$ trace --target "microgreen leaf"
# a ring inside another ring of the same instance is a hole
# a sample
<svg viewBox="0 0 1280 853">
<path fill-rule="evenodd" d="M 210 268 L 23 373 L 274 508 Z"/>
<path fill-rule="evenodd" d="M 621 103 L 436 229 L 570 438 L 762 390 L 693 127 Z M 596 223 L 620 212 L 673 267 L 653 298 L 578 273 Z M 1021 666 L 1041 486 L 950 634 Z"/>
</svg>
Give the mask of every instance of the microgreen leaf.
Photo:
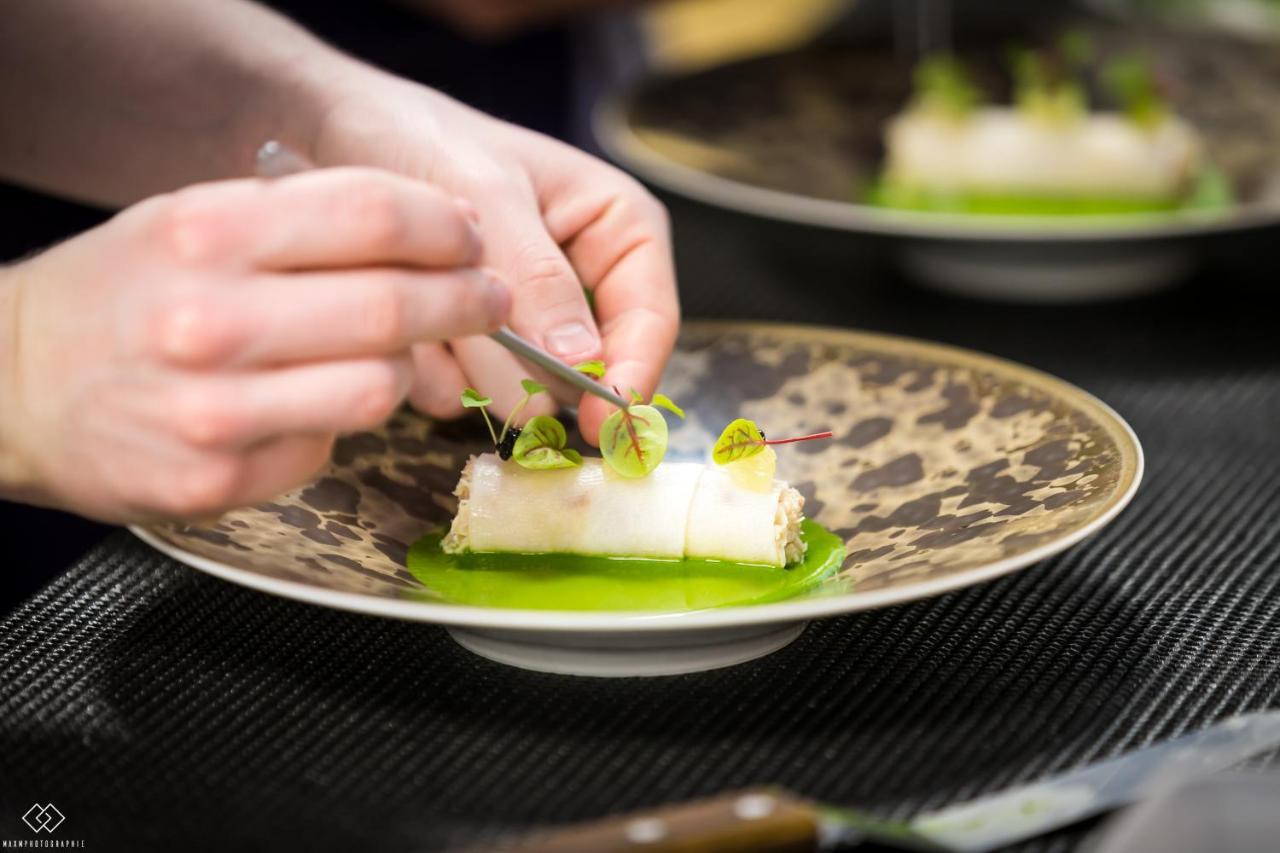
<svg viewBox="0 0 1280 853">
<path fill-rule="evenodd" d="M 921 107 L 957 119 L 967 117 L 983 100 L 983 94 L 973 82 L 964 65 L 950 55 L 938 55 L 923 60 L 914 71 L 914 81 L 917 104 Z"/>
<path fill-rule="evenodd" d="M 548 391 L 546 386 L 532 379 L 521 379 L 521 385 L 526 394 L 512 410 L 504 422 L 500 433 L 495 443 L 500 444 L 506 437 L 517 416 L 526 406 L 534 395 Z"/>
<path fill-rule="evenodd" d="M 1076 120 L 1087 113 L 1088 105 L 1085 90 L 1080 81 L 1071 76 L 1072 68 L 1064 68 L 1061 62 L 1056 63 L 1045 53 L 1024 49 L 1016 49 L 1012 56 L 1015 104 L 1028 115 L 1046 123 L 1061 124 Z"/>
<path fill-rule="evenodd" d="M 629 394 L 633 403 L 640 404 L 644 403 L 644 397 L 633 387 L 629 389 Z"/>
<path fill-rule="evenodd" d="M 546 415 L 533 418 L 524 426 L 514 444 L 512 459 L 522 467 L 530 469 L 555 469 L 575 467 L 582 464 L 582 458 L 580 454 L 565 447 L 567 436 L 564 426 L 556 419 Z"/>
<path fill-rule="evenodd" d="M 606 366 L 604 361 L 596 359 L 582 362 L 573 366 L 574 370 L 597 379 L 603 378 L 606 371 Z"/>
<path fill-rule="evenodd" d="M 685 417 L 685 412 L 677 404 L 664 394 L 659 393 L 655 393 L 651 402 L 652 406 L 663 408 L 673 413 L 683 420 Z"/>
<path fill-rule="evenodd" d="M 1124 56 L 1111 61 L 1104 69 L 1102 75 L 1103 84 L 1129 118 L 1141 127 L 1152 128 L 1159 124 L 1167 114 L 1168 107 L 1149 63 L 1137 56 Z"/>
<path fill-rule="evenodd" d="M 1066 32 L 1059 39 L 1057 48 L 1066 65 L 1074 69 L 1084 69 L 1095 59 L 1095 53 L 1093 40 L 1087 32 L 1078 29 Z"/>
<path fill-rule="evenodd" d="M 492 404 L 492 399 L 488 397 L 481 397 L 478 391 L 472 388 L 467 388 L 462 392 L 461 399 L 462 405 L 466 408 L 482 408 Z"/>
<path fill-rule="evenodd" d="M 754 422 L 743 418 L 738 418 L 731 422 L 724 430 L 714 446 L 712 455 L 715 463 L 722 465 L 762 452 L 765 446 L 764 436 Z"/>
<path fill-rule="evenodd" d="M 481 397 L 478 391 L 472 388 L 465 388 L 461 395 L 461 401 L 464 408 L 479 408 L 495 446 L 498 445 L 499 441 L 490 418 L 485 407 L 492 403 L 492 399 L 488 397 Z"/>
<path fill-rule="evenodd" d="M 615 472 L 624 477 L 637 478 L 646 476 L 658 466 L 666 452 L 668 440 L 668 428 L 660 410 L 648 405 L 633 405 L 627 409 L 616 411 L 605 420 L 600 431 L 600 445 L 603 458 Z"/>
</svg>

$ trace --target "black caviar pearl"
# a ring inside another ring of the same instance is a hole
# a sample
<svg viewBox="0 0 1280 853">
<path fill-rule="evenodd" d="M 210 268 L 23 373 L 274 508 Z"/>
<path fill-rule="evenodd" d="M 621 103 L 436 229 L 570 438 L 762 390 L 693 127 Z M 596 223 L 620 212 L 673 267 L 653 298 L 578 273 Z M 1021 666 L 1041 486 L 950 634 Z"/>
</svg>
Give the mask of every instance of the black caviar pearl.
<svg viewBox="0 0 1280 853">
<path fill-rule="evenodd" d="M 500 459 L 504 461 L 508 460 L 512 457 L 515 443 L 521 432 L 520 427 L 511 427 L 499 443 L 497 447 L 497 451 Z"/>
</svg>

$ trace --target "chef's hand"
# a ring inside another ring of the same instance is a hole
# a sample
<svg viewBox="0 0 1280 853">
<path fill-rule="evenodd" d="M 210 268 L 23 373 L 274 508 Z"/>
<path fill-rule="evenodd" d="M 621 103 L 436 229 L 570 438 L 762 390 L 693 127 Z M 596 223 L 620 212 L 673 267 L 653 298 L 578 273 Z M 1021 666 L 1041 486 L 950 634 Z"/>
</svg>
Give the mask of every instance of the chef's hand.
<svg viewBox="0 0 1280 853">
<path fill-rule="evenodd" d="M 368 164 L 420 178 L 473 204 L 478 214 L 486 265 L 495 268 L 512 287 L 511 326 L 569 364 L 602 357 L 609 367 L 605 381 L 627 394 L 631 388 L 648 397 L 655 389 L 675 342 L 679 314 L 666 211 L 639 183 L 618 170 L 574 148 L 475 111 L 432 90 L 368 69 L 360 69 L 339 84 L 310 152 L 321 165 Z M 459 395 L 467 384 L 494 398 L 496 411 L 504 415 L 522 395 L 518 380 L 531 372 L 493 341 L 457 334 L 449 344 L 418 345 L 413 352 L 419 380 L 411 391 L 411 402 L 431 415 L 449 417 L 461 414 Z M 580 401 L 579 422 L 583 435 L 594 444 L 610 407 L 594 397 Z M 548 411 L 551 403 L 540 397 L 530 414 Z M 559 389 L 563 401 L 573 399 Z"/>
<path fill-rule="evenodd" d="M 414 379 L 408 349 L 417 342 L 491 331 L 505 320 L 511 300 L 504 285 L 476 266 L 482 249 L 468 208 L 426 183 L 371 169 L 335 169 L 272 181 L 241 180 L 201 185 L 138 203 L 103 225 L 26 262 L 0 270 L 0 495 L 55 506 L 109 521 L 208 516 L 267 498 L 308 479 L 327 461 L 336 432 L 374 427 L 400 404 Z"/>
</svg>

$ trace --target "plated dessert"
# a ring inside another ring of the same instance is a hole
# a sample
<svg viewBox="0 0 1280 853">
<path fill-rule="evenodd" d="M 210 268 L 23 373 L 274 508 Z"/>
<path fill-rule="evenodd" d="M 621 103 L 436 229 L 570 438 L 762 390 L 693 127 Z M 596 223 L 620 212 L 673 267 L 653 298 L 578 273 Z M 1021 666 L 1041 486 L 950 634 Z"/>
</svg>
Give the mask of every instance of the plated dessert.
<svg viewBox="0 0 1280 853">
<path fill-rule="evenodd" d="M 455 491 L 468 461 L 494 454 L 507 465 L 501 476 L 583 477 L 590 464 L 619 496 L 626 485 L 658 489 L 661 480 L 621 476 L 605 458 L 568 436 L 565 449 L 582 448 L 583 466 L 531 469 L 513 461 L 521 434 L 505 436 L 513 458 L 506 460 L 479 418 L 440 423 L 405 410 L 379 429 L 340 438 L 329 467 L 312 482 L 262 504 L 233 511 L 210 525 L 163 524 L 134 531 L 170 556 L 209 574 L 274 595 L 339 609 L 446 626 L 458 643 L 495 660 L 539 670 L 602 676 L 670 674 L 738 663 L 780 648 L 799 635 L 803 621 L 918 599 L 1006 575 L 1060 551 L 1107 524 L 1131 497 L 1141 477 L 1141 451 L 1130 430 L 1113 412 L 1079 389 L 1009 362 L 922 342 L 808 326 L 686 323 L 666 376 L 666 391 L 690 405 L 684 420 L 662 408 L 670 443 L 650 477 L 672 466 L 697 463 L 710 472 L 751 481 L 756 467 L 804 496 L 803 559 L 785 566 L 686 557 L 656 559 L 559 553 L 445 552 L 440 544 L 460 510 Z M 738 417 L 766 427 L 768 440 L 832 431 L 833 439 L 748 446 L 747 455 L 720 466 L 708 453 Z M 341 636 L 375 643 L 380 634 L 356 630 Z M 537 487 L 543 500 L 563 490 L 550 480 Z M 634 523 L 615 515 L 611 527 Z"/>
<path fill-rule="evenodd" d="M 957 43 L 959 76 L 904 62 L 904 53 L 851 33 L 776 54 L 650 80 L 597 106 L 597 139 L 612 157 L 662 191 L 720 210 L 724 221 L 705 216 L 709 228 L 740 227 L 752 236 L 753 259 L 795 266 L 821 253 L 826 270 L 854 269 L 872 249 L 919 283 L 970 296 L 1020 302 L 1063 303 L 1116 298 L 1155 291 L 1191 276 L 1216 242 L 1280 222 L 1280 89 L 1280 53 L 1270 44 L 1184 28 L 1119 26 L 1092 15 L 1064 19 L 1090 39 L 1097 56 L 1084 63 L 1063 62 L 1062 49 L 1011 58 L 1004 43 L 974 40 Z M 694 268 L 700 286 L 685 296 L 691 312 L 716 312 L 735 298 L 737 283 Z M 840 285 L 838 272 L 811 293 Z M 1042 29 L 1022 36 L 1039 47 Z M 1119 180 L 1102 187 L 1103 173 Z"/>
<path fill-rule="evenodd" d="M 431 533 L 413 546 L 407 565 L 427 585 L 459 603 L 568 609 L 688 609 L 775 599 L 807 589 L 840 566 L 843 542 L 803 516 L 804 496 L 776 476 L 776 445 L 830 438 L 831 431 L 771 441 L 750 419 L 736 419 L 726 427 L 705 462 L 664 461 L 669 436 L 664 412 L 683 419 L 684 411 L 663 393 L 647 403 L 633 392 L 634 404 L 611 415 L 601 427 L 601 457 L 588 459 L 567 446 L 567 431 L 555 417 L 537 416 L 520 429 L 512 424 L 529 399 L 547 389 L 532 380 L 524 380 L 526 395 L 499 430 L 485 411 L 490 401 L 471 388 L 463 393 L 464 405 L 481 410 L 495 450 L 468 458 L 454 493 L 459 502 L 447 534 Z M 602 377 L 604 364 L 590 361 L 577 369 Z"/>
<path fill-rule="evenodd" d="M 1191 209 L 1223 209 L 1231 203 L 1225 178 L 1209 164 L 1200 131 L 1173 110 L 1150 64 L 1138 56 L 1121 56 L 1097 67 L 1087 39 L 1067 37 L 1054 51 L 1019 51 L 1012 56 L 1012 105 L 992 104 L 963 64 L 948 55 L 929 58 L 916 69 L 914 95 L 907 108 L 890 119 L 884 132 L 886 159 L 882 178 L 869 199 L 880 206 L 930 212 L 1021 216 L 1155 213 Z"/>
</svg>

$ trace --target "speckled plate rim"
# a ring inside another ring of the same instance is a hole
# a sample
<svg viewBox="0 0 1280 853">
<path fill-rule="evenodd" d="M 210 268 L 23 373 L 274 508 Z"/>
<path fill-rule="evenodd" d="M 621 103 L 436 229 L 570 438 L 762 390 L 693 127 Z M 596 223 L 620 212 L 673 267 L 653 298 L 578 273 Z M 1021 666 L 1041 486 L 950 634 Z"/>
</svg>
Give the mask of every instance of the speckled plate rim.
<svg viewBox="0 0 1280 853">
<path fill-rule="evenodd" d="M 1057 539 L 1029 551 L 940 578 L 903 587 L 858 593 L 856 589 L 827 597 L 801 597 L 768 604 L 728 607 L 676 613 L 529 610 L 490 608 L 390 598 L 366 594 L 328 590 L 302 583 L 266 577 L 261 574 L 187 552 L 140 526 L 128 527 L 142 541 L 173 559 L 221 579 L 273 595 L 346 611 L 442 625 L 487 629 L 572 633 L 583 632 L 617 634 L 687 631 L 802 621 L 909 602 L 983 583 L 1033 565 L 1070 548 L 1110 523 L 1130 503 L 1142 480 L 1146 460 L 1133 428 L 1107 404 L 1071 383 L 1022 364 L 970 350 L 900 336 L 808 325 L 724 321 L 687 323 L 686 329 L 705 333 L 747 331 L 806 337 L 807 343 L 851 344 L 943 360 L 947 363 L 992 371 L 1024 382 L 1065 399 L 1089 413 L 1115 439 L 1123 469 L 1115 493 L 1090 521 Z"/>
<path fill-rule="evenodd" d="M 1280 210 L 1240 204 L 1228 215 L 1194 212 L 1084 217 L 1070 221 L 1047 222 L 1045 218 L 997 217 L 887 210 L 856 203 L 824 199 L 755 186 L 717 175 L 665 157 L 643 141 L 631 128 L 625 109 L 642 88 L 600 100 L 591 114 L 594 138 L 610 158 L 652 184 L 709 205 L 774 220 L 887 237 L 995 244 L 1088 243 L 1142 242 L 1201 237 L 1280 225 Z"/>
</svg>

